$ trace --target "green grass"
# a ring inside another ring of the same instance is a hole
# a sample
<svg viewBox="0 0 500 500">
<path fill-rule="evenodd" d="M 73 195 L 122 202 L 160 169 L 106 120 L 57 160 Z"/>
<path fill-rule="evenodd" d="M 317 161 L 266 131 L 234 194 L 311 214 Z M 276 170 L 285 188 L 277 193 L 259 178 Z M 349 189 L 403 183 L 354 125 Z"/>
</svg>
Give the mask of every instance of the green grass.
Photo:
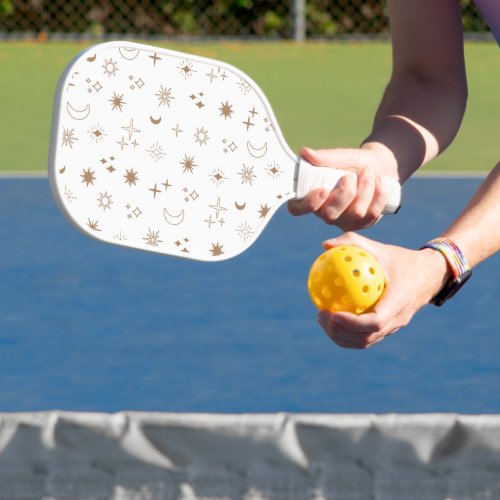
<svg viewBox="0 0 500 500">
<path fill-rule="evenodd" d="M 264 90 L 272 105 L 286 139 L 294 151 L 302 145 L 314 147 L 349 147 L 358 145 L 370 130 L 372 118 L 391 69 L 389 43 L 368 43 L 309 43 L 302 45 L 290 43 L 260 43 L 160 44 L 169 47 L 223 60 L 240 68 L 252 77 Z M 1 91 L 0 150 L 0 171 L 41 171 L 46 169 L 53 94 L 60 74 L 72 57 L 89 44 L 61 43 L 2 43 L 0 47 L 0 87 Z M 497 85 L 500 80 L 500 66 L 497 46 L 492 43 L 469 43 L 466 47 L 470 94 L 468 109 L 462 128 L 453 145 L 439 158 L 425 168 L 436 170 L 488 170 L 498 159 L 498 146 L 496 142 L 500 128 Z"/>
</svg>

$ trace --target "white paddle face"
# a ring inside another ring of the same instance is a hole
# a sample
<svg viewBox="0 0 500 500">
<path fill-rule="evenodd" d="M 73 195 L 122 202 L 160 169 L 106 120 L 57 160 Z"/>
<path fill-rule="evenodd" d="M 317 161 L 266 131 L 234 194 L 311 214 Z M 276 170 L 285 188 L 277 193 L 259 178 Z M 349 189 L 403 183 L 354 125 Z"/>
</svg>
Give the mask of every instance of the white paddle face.
<svg viewBox="0 0 500 500">
<path fill-rule="evenodd" d="M 75 226 L 89 236 L 110 243 L 204 261 L 223 260 L 239 254 L 253 243 L 279 206 L 295 196 L 294 181 L 297 159 L 284 140 L 268 101 L 255 83 L 241 71 L 220 62 L 159 48 L 123 42 L 112 42 L 96 46 L 79 55 L 67 68 L 59 83 L 54 112 L 49 163 L 49 176 L 54 195 L 63 211 Z"/>
</svg>

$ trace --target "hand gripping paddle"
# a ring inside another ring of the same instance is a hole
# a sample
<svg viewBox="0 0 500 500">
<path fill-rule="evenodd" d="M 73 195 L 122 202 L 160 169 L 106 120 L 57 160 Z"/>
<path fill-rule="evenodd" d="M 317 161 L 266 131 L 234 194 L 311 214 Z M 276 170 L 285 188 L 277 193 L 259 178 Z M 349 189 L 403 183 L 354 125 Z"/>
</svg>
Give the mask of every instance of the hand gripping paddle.
<svg viewBox="0 0 500 500">
<path fill-rule="evenodd" d="M 240 254 L 254 242 L 278 208 L 288 200 L 305 196 L 312 189 L 323 186 L 333 188 L 345 172 L 329 168 L 312 166 L 293 153 L 285 142 L 269 103 L 260 88 L 243 72 L 222 62 L 159 48 L 126 42 L 111 42 L 95 46 L 78 55 L 67 67 L 59 82 L 55 99 L 49 161 L 49 177 L 53 193 L 62 211 L 75 226 L 89 236 L 110 243 L 182 257 L 205 261 L 223 260 Z M 400 204 L 400 185 L 394 178 L 383 178 L 389 198 L 385 213 L 395 212 Z"/>
</svg>

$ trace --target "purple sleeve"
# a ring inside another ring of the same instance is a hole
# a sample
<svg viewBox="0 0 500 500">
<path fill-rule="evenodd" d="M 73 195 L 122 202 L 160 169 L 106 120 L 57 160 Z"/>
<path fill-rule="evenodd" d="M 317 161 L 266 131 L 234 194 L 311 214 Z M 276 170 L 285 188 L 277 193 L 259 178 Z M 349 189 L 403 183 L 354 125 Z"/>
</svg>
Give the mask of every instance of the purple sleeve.
<svg viewBox="0 0 500 500">
<path fill-rule="evenodd" d="M 489 26 L 498 44 L 500 45 L 500 0 L 474 0 L 477 6 L 481 12 L 486 22 Z"/>
</svg>

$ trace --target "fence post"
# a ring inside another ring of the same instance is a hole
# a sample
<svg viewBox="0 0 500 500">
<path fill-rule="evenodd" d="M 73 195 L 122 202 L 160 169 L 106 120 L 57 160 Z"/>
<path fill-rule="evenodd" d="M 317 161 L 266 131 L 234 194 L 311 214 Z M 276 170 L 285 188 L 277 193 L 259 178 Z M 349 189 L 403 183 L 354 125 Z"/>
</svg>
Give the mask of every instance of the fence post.
<svg viewBox="0 0 500 500">
<path fill-rule="evenodd" d="M 294 40 L 297 42 L 303 42 L 306 37 L 306 0 L 292 0 L 293 4 L 292 13 L 293 11 Z"/>
</svg>

